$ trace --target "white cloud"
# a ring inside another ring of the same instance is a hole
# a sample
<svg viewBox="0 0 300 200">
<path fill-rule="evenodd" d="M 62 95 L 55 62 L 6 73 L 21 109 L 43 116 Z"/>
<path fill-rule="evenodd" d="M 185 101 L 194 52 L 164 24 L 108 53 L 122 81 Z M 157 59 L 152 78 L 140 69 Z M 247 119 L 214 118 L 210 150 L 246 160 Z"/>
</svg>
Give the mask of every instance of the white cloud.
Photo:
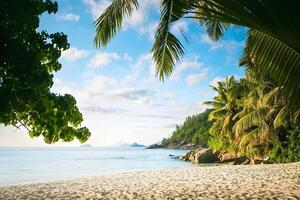
<svg viewBox="0 0 300 200">
<path fill-rule="evenodd" d="M 147 53 L 149 54 L 143 54 L 139 56 L 136 62 L 136 63 L 131 66 L 131 70 L 129 74 L 124 77 L 124 84 L 126 84 L 126 85 L 133 81 L 135 81 L 139 76 L 140 78 L 141 73 L 145 67 L 151 66 L 150 67 L 150 74 L 151 72 L 152 74 L 151 69 L 155 67 L 153 67 L 152 57 L 151 53 Z M 154 69 L 153 70 L 154 72 Z"/>
<path fill-rule="evenodd" d="M 153 91 L 144 89 L 132 88 L 120 88 L 115 90 L 109 91 L 106 93 L 105 94 L 106 96 L 110 96 L 114 98 L 119 98 L 128 100 L 133 101 L 140 104 L 152 104 L 153 102 Z"/>
<path fill-rule="evenodd" d="M 103 52 L 99 52 L 94 55 L 86 65 L 92 68 L 100 68 L 114 61 L 120 59 L 120 57 L 117 53 L 113 52 L 111 53 Z"/>
<path fill-rule="evenodd" d="M 211 86 L 217 86 L 218 84 L 217 83 L 225 80 L 225 77 L 216 77 L 213 79 L 212 80 L 210 83 Z"/>
<path fill-rule="evenodd" d="M 176 34 L 181 33 L 181 31 L 186 32 L 187 32 L 188 28 L 188 23 L 186 21 L 180 20 L 182 21 L 175 22 L 171 28 L 171 31 Z"/>
<path fill-rule="evenodd" d="M 186 80 L 187 85 L 191 86 L 197 83 L 202 80 L 206 79 L 207 77 L 207 70 L 203 70 L 202 72 L 196 74 L 192 74 L 187 77 Z"/>
<path fill-rule="evenodd" d="M 79 15 L 72 13 L 67 13 L 65 14 L 59 15 L 58 18 L 59 20 L 72 21 L 79 21 L 80 17 Z"/>
<path fill-rule="evenodd" d="M 91 78 L 88 82 L 88 87 L 85 89 L 89 92 L 95 93 L 104 92 L 111 87 L 116 85 L 117 81 L 112 77 L 100 75 L 96 75 L 95 77 Z"/>
<path fill-rule="evenodd" d="M 89 53 L 88 51 L 84 50 L 79 50 L 79 49 L 75 47 L 72 47 L 68 49 L 67 50 L 62 52 L 62 58 L 68 61 L 75 61 L 82 58 L 87 56 Z"/>
<path fill-rule="evenodd" d="M 210 50 L 215 50 L 223 47 L 223 45 L 219 42 L 218 42 L 211 40 L 207 34 L 202 34 L 200 37 L 200 41 L 203 43 L 208 44 L 210 47 L 209 51 Z"/>
<path fill-rule="evenodd" d="M 134 11 L 130 17 L 125 17 L 123 24 L 123 28 L 126 29 L 129 27 L 135 27 L 142 24 L 144 21 L 145 15 L 140 11 Z"/>
<path fill-rule="evenodd" d="M 127 61 L 131 61 L 132 59 L 131 55 L 127 53 L 124 53 L 123 55 L 123 59 Z"/>
<path fill-rule="evenodd" d="M 111 1 L 107 0 L 99 0 L 101 1 L 93 0 L 82 0 L 83 3 L 88 6 L 89 11 L 91 14 L 93 18 L 93 20 L 96 20 L 100 15 L 111 3 Z"/>
<path fill-rule="evenodd" d="M 229 40 L 225 40 L 215 41 L 211 40 L 207 34 L 201 34 L 200 39 L 201 42 L 206 44 L 210 46 L 209 50 L 211 51 L 223 48 L 228 52 L 232 54 L 233 53 L 237 51 L 240 48 L 244 46 L 244 41 Z"/>
<path fill-rule="evenodd" d="M 152 21 L 151 23 L 150 21 L 148 25 L 141 26 L 141 27 L 137 29 L 140 34 L 146 34 L 151 41 L 154 41 L 154 37 L 156 32 L 157 26 L 158 28 L 158 24 L 159 22 L 157 21 Z"/>
<path fill-rule="evenodd" d="M 158 15 L 159 11 L 160 0 L 142 0 L 144 1 L 139 1 L 139 9 L 134 11 L 133 12 L 131 16 L 125 16 L 123 20 L 122 30 L 126 30 L 130 28 L 136 31 L 141 34 L 145 34 L 151 39 L 153 38 L 158 22 L 149 22 L 149 18 L 148 16 L 150 12 L 150 10 L 157 10 Z M 83 3 L 88 7 L 88 11 L 89 11 L 93 18 L 93 20 L 96 20 L 111 3 L 111 1 L 109 0 L 82 0 Z"/>
<path fill-rule="evenodd" d="M 186 71 L 186 70 L 193 69 L 198 69 L 202 67 L 203 65 L 203 64 L 195 60 L 185 60 L 183 61 L 175 67 L 175 70 L 173 74 L 170 78 L 172 80 L 179 80 L 182 73 Z"/>
<path fill-rule="evenodd" d="M 126 17 L 124 20 L 123 28 L 125 29 L 129 28 L 133 28 L 139 32 L 140 31 L 139 28 L 148 26 L 149 22 L 147 22 L 149 13 L 149 11 L 153 8 L 158 11 L 159 11 L 160 0 L 141 0 L 143 1 L 139 1 L 139 9 L 133 12 L 131 16 L 130 17 Z"/>
</svg>

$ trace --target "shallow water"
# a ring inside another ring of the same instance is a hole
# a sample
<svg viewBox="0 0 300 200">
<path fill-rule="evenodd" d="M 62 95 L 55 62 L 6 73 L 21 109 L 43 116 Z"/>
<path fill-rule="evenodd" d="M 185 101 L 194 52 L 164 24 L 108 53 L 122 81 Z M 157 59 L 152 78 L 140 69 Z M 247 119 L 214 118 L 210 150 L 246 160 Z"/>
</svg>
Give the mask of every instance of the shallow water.
<svg viewBox="0 0 300 200">
<path fill-rule="evenodd" d="M 116 173 L 134 171 L 158 169 L 177 168 L 192 166 L 188 163 L 170 158 L 168 154 L 177 155 L 185 154 L 186 150 L 158 149 L 130 148 L 114 148 L 94 147 L 90 148 L 86 147 L 66 147 L 60 148 L 56 147 L 48 148 L 8 148 L 0 147 L 0 185 L 31 183 L 83 177 L 93 176 Z"/>
</svg>

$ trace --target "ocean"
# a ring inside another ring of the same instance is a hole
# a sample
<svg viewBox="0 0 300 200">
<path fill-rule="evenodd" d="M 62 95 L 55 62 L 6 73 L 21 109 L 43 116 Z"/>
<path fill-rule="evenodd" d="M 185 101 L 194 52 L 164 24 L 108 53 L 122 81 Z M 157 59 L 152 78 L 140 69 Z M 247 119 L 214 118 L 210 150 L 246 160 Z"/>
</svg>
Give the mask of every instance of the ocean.
<svg viewBox="0 0 300 200">
<path fill-rule="evenodd" d="M 161 169 L 180 168 L 192 166 L 189 163 L 182 161 L 170 158 L 169 154 L 176 155 L 183 155 L 187 150 L 157 149 L 149 149 L 133 147 L 120 148 L 118 147 L 47 147 L 40 148 L 10 147 L 0 147 L 0 185 L 22 184 L 60 180 L 94 176 L 117 173 L 135 171 Z"/>
</svg>

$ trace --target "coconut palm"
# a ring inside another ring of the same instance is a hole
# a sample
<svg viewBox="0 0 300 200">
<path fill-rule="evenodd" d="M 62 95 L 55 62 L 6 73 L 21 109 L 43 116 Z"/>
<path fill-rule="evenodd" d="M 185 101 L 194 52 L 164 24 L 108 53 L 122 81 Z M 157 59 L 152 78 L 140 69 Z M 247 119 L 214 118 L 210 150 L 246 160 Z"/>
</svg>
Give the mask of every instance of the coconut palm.
<svg viewBox="0 0 300 200">
<path fill-rule="evenodd" d="M 238 148 L 239 153 L 246 156 L 251 157 L 258 156 L 256 155 L 265 156 L 269 153 L 272 146 L 272 142 L 277 139 L 278 134 L 276 129 L 273 125 L 274 118 L 275 118 L 278 112 L 279 106 L 279 102 L 271 102 L 270 97 L 278 91 L 278 88 L 273 88 L 272 82 L 254 78 L 252 73 L 248 70 L 246 74 L 246 78 L 243 80 L 246 86 L 247 94 L 243 98 L 241 102 L 243 109 L 238 113 L 234 116 L 235 124 L 233 128 L 233 131 L 236 139 L 235 143 Z"/>
<path fill-rule="evenodd" d="M 218 82 L 216 86 L 211 86 L 218 94 L 212 99 L 214 100 L 205 102 L 205 104 L 212 106 L 212 111 L 209 116 L 209 120 L 213 122 L 210 132 L 212 138 L 210 142 L 210 147 L 216 150 L 227 150 L 235 152 L 236 150 L 235 145 L 234 147 L 235 136 L 232 129 L 235 123 L 234 116 L 242 109 L 239 102 L 241 98 L 242 89 L 242 85 L 237 82 L 232 75 L 231 77 L 226 78 L 225 82 Z"/>
<path fill-rule="evenodd" d="M 300 14 L 299 10 L 300 6 L 300 1 L 294 0 L 277 1 L 267 0 L 165 0 L 161 0 L 161 15 L 152 50 L 153 56 L 156 66 L 156 72 L 160 79 L 164 80 L 165 76 L 171 75 L 175 65 L 184 54 L 184 48 L 180 41 L 170 31 L 171 25 L 180 19 L 185 17 L 194 19 L 201 24 L 205 26 L 208 34 L 213 40 L 218 40 L 230 26 L 241 26 L 249 28 L 247 42 L 245 51 L 257 65 L 260 72 L 269 75 L 281 85 L 285 86 L 284 89 L 286 93 L 295 100 L 300 96 L 300 58 L 300 41 L 298 38 L 300 34 Z M 113 0 L 112 3 L 95 22 L 96 31 L 95 40 L 95 47 L 106 46 L 110 39 L 115 36 L 116 32 L 121 29 L 123 17 L 131 15 L 135 9 L 138 9 L 138 0 Z"/>
</svg>

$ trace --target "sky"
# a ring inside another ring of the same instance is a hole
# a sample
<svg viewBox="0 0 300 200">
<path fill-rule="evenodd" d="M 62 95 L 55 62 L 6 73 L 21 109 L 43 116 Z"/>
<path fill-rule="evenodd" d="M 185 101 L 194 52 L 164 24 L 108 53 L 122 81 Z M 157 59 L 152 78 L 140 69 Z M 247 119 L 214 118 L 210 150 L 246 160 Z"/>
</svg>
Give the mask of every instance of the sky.
<svg viewBox="0 0 300 200">
<path fill-rule="evenodd" d="M 202 104 L 216 95 L 209 85 L 213 85 L 231 75 L 239 78 L 244 75 L 244 69 L 238 66 L 238 61 L 243 49 L 245 37 L 245 29 L 229 29 L 222 39 L 217 42 L 210 40 L 202 26 L 191 19 L 183 19 L 172 25 L 171 31 L 180 38 L 185 48 L 185 55 L 179 63 L 177 63 L 173 74 L 163 82 L 159 81 L 155 74 L 151 53 L 151 49 L 159 19 L 159 0 L 140 0 L 140 10 L 125 18 L 122 29 L 110 43 L 104 48 L 95 49 L 93 41 L 95 31 L 93 23 L 106 7 L 110 4 L 111 0 L 58 0 L 59 10 L 55 15 L 46 13 L 41 16 L 39 31 L 46 29 L 48 33 L 61 32 L 67 33 L 70 49 L 62 53 L 60 60 L 63 69 L 54 74 L 54 84 L 51 91 L 58 94 L 72 94 L 76 98 L 78 106 L 83 114 L 84 121 L 82 125 L 88 127 L 92 134 L 87 143 L 96 146 L 113 146 L 125 143 L 139 142 L 146 145 L 158 142 L 171 135 L 177 124 L 181 125 L 186 117 L 203 111 L 208 107 Z M 43 143 L 43 137 L 30 139 L 26 131 L 0 125 L 0 146 L 50 146 Z M 78 140 L 70 143 L 59 142 L 52 146 L 79 146 Z M 188 41 L 187 43 L 182 36 L 180 30 L 184 31 Z"/>
</svg>

